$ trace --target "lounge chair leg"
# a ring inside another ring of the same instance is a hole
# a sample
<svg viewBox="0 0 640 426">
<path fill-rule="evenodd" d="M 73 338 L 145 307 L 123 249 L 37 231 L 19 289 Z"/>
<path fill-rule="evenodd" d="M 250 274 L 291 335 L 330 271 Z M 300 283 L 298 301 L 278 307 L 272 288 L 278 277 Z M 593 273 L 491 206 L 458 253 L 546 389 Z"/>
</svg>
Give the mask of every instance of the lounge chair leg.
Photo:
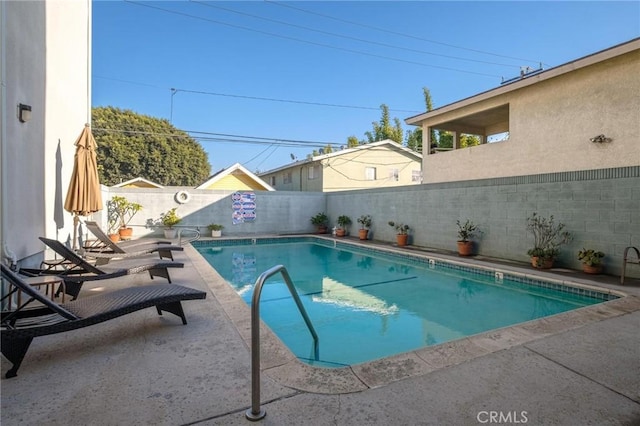
<svg viewBox="0 0 640 426">
<path fill-rule="evenodd" d="M 64 290 L 66 294 L 72 297 L 72 300 L 76 300 L 79 293 L 83 284 L 83 281 L 78 282 L 76 281 L 64 280 L 65 285 L 64 286 Z M 56 292 L 55 295 L 57 298 L 63 290 L 63 286 L 61 284 Z"/>
<path fill-rule="evenodd" d="M 1 353 L 12 363 L 12 367 L 5 375 L 6 378 L 11 378 L 17 376 L 17 372 L 28 349 L 33 339 L 32 337 L 20 338 L 7 338 L 3 336 L 1 343 Z"/>
<path fill-rule="evenodd" d="M 158 269 L 149 269 L 149 274 L 152 279 L 157 276 L 159 277 L 166 278 L 170 284 L 171 280 L 167 268 L 160 268 Z"/>
<path fill-rule="evenodd" d="M 182 319 L 183 324 L 186 325 L 187 321 L 182 307 L 180 301 L 164 304 L 156 305 L 156 308 L 161 316 L 161 311 L 166 311 L 174 314 L 178 316 Z"/>
<path fill-rule="evenodd" d="M 159 249 L 158 251 L 160 259 L 165 259 L 163 258 L 169 259 L 173 261 L 174 260 L 173 255 L 171 250 L 167 250 Z"/>
</svg>

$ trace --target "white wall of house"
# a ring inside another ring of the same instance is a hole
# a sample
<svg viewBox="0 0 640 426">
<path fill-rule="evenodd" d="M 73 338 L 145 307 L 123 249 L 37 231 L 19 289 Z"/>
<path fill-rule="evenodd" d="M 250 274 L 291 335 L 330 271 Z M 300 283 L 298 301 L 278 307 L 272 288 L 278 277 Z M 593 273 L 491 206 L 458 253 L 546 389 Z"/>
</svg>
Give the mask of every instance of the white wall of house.
<svg viewBox="0 0 640 426">
<path fill-rule="evenodd" d="M 412 180 L 414 172 L 421 173 L 421 160 L 417 157 L 412 157 L 403 151 L 392 149 L 384 145 L 369 149 L 355 151 L 322 160 L 323 178 L 323 190 L 327 192 L 347 190 L 402 186 L 421 183 L 420 180 Z"/>
<path fill-rule="evenodd" d="M 312 161 L 302 161 L 260 175 L 261 178 L 275 186 L 276 190 L 295 191 L 312 191 L 325 192 L 401 186 L 421 183 L 421 172 L 422 162 L 420 154 L 414 153 L 389 141 L 380 141 L 354 148 L 314 157 Z"/>
<path fill-rule="evenodd" d="M 630 52 L 604 60 L 537 82 L 539 76 L 529 77 L 533 84 L 492 97 L 486 96 L 479 102 L 469 104 L 458 110 L 451 108 L 436 117 L 429 118 L 421 124 L 425 135 L 430 126 L 457 118 L 463 113 L 469 114 L 508 104 L 510 138 L 505 141 L 423 156 L 424 183 L 431 183 L 533 174 L 572 171 L 614 167 L 634 166 L 640 164 L 640 52 L 637 48 Z M 602 134 L 612 140 L 604 143 L 593 143 L 589 139 Z"/>
<path fill-rule="evenodd" d="M 90 76 L 91 54 L 91 0 L 72 1 L 72 5 L 68 2 L 47 2 L 46 17 L 46 85 L 45 160 L 46 176 L 55 177 L 44 180 L 45 232 L 48 237 L 66 240 L 73 235 L 73 215 L 62 208 L 73 169 L 75 142 L 84 128 L 85 123 L 91 123 L 91 85 Z"/>
<path fill-rule="evenodd" d="M 0 61 L 2 65 L 1 151 L 2 181 L 1 237 L 3 255 L 6 248 L 15 254 L 18 259 L 34 263 L 42 256 L 43 246 L 38 237 L 43 235 L 65 239 L 72 233 L 71 215 L 64 212 L 64 225 L 56 225 L 54 215 L 61 212 L 56 206 L 62 207 L 73 166 L 74 143 L 87 119 L 87 113 L 90 103 L 88 92 L 88 46 L 90 22 L 90 0 L 69 2 L 0 2 L 1 26 Z M 32 106 L 32 119 L 22 124 L 18 119 L 18 103 Z"/>
</svg>

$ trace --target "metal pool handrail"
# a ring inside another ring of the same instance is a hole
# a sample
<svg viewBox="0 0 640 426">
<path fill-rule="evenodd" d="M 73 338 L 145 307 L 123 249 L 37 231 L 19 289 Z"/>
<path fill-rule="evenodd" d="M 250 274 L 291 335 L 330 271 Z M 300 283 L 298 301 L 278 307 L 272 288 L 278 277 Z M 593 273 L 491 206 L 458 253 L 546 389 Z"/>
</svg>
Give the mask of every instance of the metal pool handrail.
<svg viewBox="0 0 640 426">
<path fill-rule="evenodd" d="M 200 232 L 198 229 L 190 228 L 184 228 L 178 230 L 179 245 L 181 246 L 183 245 L 182 234 L 184 232 L 190 232 L 195 234 L 187 239 L 186 239 L 185 243 L 191 243 L 191 242 L 199 240 L 201 235 L 200 236 Z"/>
<path fill-rule="evenodd" d="M 256 281 L 252 298 L 251 315 L 251 366 L 252 388 L 252 399 L 251 408 L 246 411 L 245 415 L 248 420 L 255 421 L 262 419 L 266 416 L 266 411 L 260 407 L 260 327 L 259 304 L 262 288 L 266 280 L 270 277 L 280 272 L 314 340 L 314 344 L 317 349 L 318 345 L 318 336 L 309 318 L 289 275 L 286 269 L 283 265 L 276 265 L 261 274 Z"/>
</svg>

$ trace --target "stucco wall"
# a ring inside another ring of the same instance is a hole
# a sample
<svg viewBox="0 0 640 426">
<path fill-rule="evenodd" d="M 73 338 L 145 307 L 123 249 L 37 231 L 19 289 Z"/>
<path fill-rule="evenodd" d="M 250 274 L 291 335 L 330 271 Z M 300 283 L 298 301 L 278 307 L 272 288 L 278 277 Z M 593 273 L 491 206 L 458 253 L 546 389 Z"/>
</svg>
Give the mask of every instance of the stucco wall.
<svg viewBox="0 0 640 426">
<path fill-rule="evenodd" d="M 2 32 L 1 61 L 3 69 L 2 104 L 1 112 L 3 116 L 2 135 L 2 229 L 3 254 L 5 246 L 20 259 L 36 254 L 42 250 L 42 245 L 37 238 L 45 233 L 44 217 L 45 205 L 43 182 L 45 182 L 45 165 L 48 160 L 44 150 L 45 92 L 45 2 L 14 2 L 2 2 Z M 18 119 L 18 103 L 32 106 L 32 119 L 22 124 Z"/>
<path fill-rule="evenodd" d="M 348 150 L 338 155 L 333 155 L 311 162 L 301 162 L 286 169 L 261 175 L 262 179 L 269 182 L 271 177 L 275 176 L 276 180 L 275 188 L 279 191 L 322 191 L 326 192 L 372 188 L 399 186 L 422 183 L 412 181 L 412 171 L 421 171 L 421 160 L 404 152 L 391 148 L 387 145 L 370 146 L 365 149 Z M 367 180 L 364 172 L 366 167 L 376 167 L 376 180 Z M 310 167 L 318 167 L 319 178 L 309 179 L 309 171 Z M 391 169 L 398 169 L 398 180 L 388 178 Z M 285 173 L 291 173 L 291 182 L 284 184 L 283 179 Z"/>
<path fill-rule="evenodd" d="M 232 223 L 232 209 L 231 194 L 236 191 L 206 190 L 198 190 L 190 188 L 172 187 L 161 189 L 115 188 L 103 187 L 103 198 L 104 204 L 115 195 L 124 196 L 128 201 L 140 203 L 144 207 L 133 219 L 129 225 L 134 228 L 134 238 L 145 236 L 163 236 L 163 227 L 159 225 L 149 227 L 149 223 L 157 223 L 163 213 L 177 206 L 177 214 L 184 220 L 175 228 L 198 228 L 205 237 L 208 233 L 206 226 L 212 222 L 224 225 L 223 234 L 232 236 L 266 234 L 281 234 L 315 232 L 309 218 L 317 212 L 326 210 L 326 200 L 323 193 L 307 192 L 265 191 L 256 191 L 256 221 L 236 225 Z M 94 220 L 98 221 L 104 230 L 108 229 L 105 210 L 93 215 Z M 181 190 L 187 191 L 190 197 L 189 202 L 182 204 L 177 203 L 175 194 Z"/>
<path fill-rule="evenodd" d="M 43 245 L 37 238 L 44 235 L 65 241 L 73 235 L 73 217 L 62 208 L 73 166 L 75 148 L 74 143 L 90 116 L 90 87 L 89 83 L 91 0 L 69 2 L 37 1 L 29 2 L 12 1 L 0 3 L 2 40 L 0 59 L 2 66 L 2 124 L 1 129 L 2 167 L 2 250 L 8 249 L 25 265 L 38 265 L 43 255 Z M 25 123 L 18 122 L 17 107 L 19 103 L 30 105 L 32 109 L 32 119 Z"/>
<path fill-rule="evenodd" d="M 640 51 L 636 51 L 534 84 L 467 107 L 460 112 L 469 113 L 509 103 L 510 140 L 502 142 L 424 156 L 423 163 L 425 183 L 429 183 L 579 170 L 598 168 L 632 166 L 640 164 Z M 590 138 L 603 133 L 612 141 L 600 144 L 591 142 Z M 452 112 L 437 119 L 445 122 L 448 116 L 454 117 L 456 113 Z"/>
<path fill-rule="evenodd" d="M 356 151 L 323 160 L 323 190 L 327 192 L 343 190 L 402 186 L 420 183 L 421 182 L 412 182 L 412 170 L 421 171 L 420 161 L 412 159 L 408 155 L 384 146 L 369 149 Z M 366 167 L 376 167 L 376 180 L 366 180 L 365 171 Z M 398 169 L 398 180 L 393 179 L 389 176 L 391 169 Z"/>
</svg>

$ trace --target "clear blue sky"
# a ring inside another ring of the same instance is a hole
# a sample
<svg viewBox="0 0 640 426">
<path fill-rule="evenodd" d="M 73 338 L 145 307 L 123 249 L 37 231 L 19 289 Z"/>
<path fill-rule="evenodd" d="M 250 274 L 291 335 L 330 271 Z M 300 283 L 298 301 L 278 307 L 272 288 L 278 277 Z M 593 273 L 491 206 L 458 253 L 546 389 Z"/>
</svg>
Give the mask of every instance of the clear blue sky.
<svg viewBox="0 0 640 426">
<path fill-rule="evenodd" d="M 429 88 L 436 108 L 501 85 L 501 79 L 518 76 L 521 66 L 551 68 L 640 36 L 640 2 L 550 2 L 412 2 L 388 1 L 324 2 L 228 1 L 218 2 L 184 1 L 93 1 L 93 43 L 92 86 L 93 106 L 113 106 L 168 120 L 178 128 L 209 139 L 198 139 L 207 151 L 213 172 L 239 162 L 252 171 L 263 171 L 289 164 L 292 154 L 299 159 L 328 142 L 339 148 L 351 134 L 361 139 L 380 117 L 380 104 L 386 104 L 407 130 L 414 128 L 405 124 L 403 119 L 425 111 L 422 87 Z"/>
</svg>

